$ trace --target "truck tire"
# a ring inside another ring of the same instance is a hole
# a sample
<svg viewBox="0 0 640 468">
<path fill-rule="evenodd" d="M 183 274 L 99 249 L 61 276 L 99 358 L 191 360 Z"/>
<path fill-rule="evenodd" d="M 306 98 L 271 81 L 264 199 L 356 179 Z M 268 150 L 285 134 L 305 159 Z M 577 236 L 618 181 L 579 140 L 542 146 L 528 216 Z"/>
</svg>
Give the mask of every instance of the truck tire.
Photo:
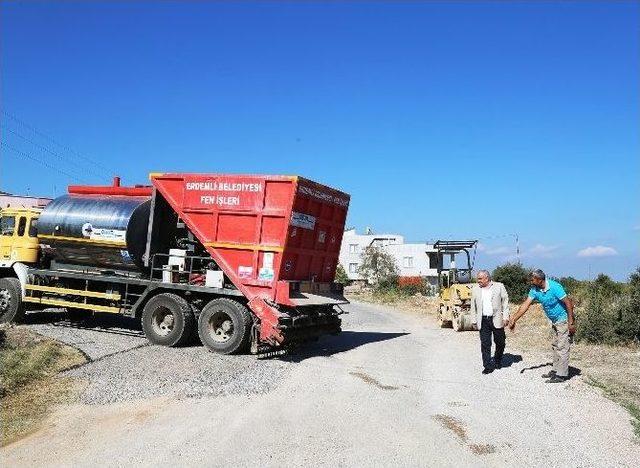
<svg viewBox="0 0 640 468">
<path fill-rule="evenodd" d="M 198 322 L 198 334 L 203 345 L 211 351 L 221 354 L 229 354 L 241 352 L 248 349 L 251 331 L 252 317 L 246 306 L 234 300 L 223 298 L 218 298 L 211 301 L 205 306 L 200 314 Z"/>
<path fill-rule="evenodd" d="M 5 278 L 0 278 L 0 323 L 9 323 L 7 322 L 19 323 L 24 320 L 25 312 L 25 308 L 22 299 L 22 289 L 19 279 L 11 277 L 7 277 Z"/>
<path fill-rule="evenodd" d="M 66 316 L 70 322 L 81 322 L 86 320 L 91 314 L 91 312 L 85 310 L 72 308 L 68 308 L 66 311 Z"/>
<path fill-rule="evenodd" d="M 143 310 L 142 317 L 142 327 L 146 337 L 151 343 L 160 345 L 173 347 L 183 345 L 189 342 L 193 335 L 195 324 L 195 318 L 190 304 L 183 298 L 175 294 L 169 293 L 162 293 L 155 296 L 148 301 Z"/>
</svg>

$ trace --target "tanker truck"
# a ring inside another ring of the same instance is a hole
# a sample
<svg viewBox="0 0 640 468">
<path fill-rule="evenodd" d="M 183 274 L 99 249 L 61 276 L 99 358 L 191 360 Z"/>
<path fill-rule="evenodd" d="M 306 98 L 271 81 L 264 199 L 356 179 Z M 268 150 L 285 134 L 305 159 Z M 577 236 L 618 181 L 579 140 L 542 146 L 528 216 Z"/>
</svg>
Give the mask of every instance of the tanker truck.
<svg viewBox="0 0 640 468">
<path fill-rule="evenodd" d="M 326 334 L 337 334 L 341 331 L 340 306 L 347 303 L 334 279 L 350 197 L 345 193 L 298 176 L 152 173 L 150 177 L 151 185 L 121 186 L 119 177 L 109 186 L 68 186 L 68 194 L 58 197 L 42 209 L 3 209 L 0 220 L 0 322 L 20 322 L 28 309 L 64 308 L 74 317 L 97 313 L 121 314 L 141 320 L 142 330 L 151 343 L 168 346 L 185 345 L 198 335 L 203 345 L 213 352 L 227 354 L 248 351 L 256 354 L 277 352 Z"/>
</svg>

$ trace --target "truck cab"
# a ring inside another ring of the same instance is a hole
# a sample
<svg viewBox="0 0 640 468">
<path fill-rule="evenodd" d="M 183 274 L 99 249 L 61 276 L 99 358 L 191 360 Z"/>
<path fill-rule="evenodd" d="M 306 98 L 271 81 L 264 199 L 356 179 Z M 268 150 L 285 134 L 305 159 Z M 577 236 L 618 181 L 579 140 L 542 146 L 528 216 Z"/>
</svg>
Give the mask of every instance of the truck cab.
<svg viewBox="0 0 640 468">
<path fill-rule="evenodd" d="M 37 236 L 37 230 L 36 226 L 41 210 L 36 208 L 5 208 L 0 211 L 0 268 L 11 268 L 15 262 L 32 264 L 37 262 L 39 253 L 39 242 Z"/>
</svg>

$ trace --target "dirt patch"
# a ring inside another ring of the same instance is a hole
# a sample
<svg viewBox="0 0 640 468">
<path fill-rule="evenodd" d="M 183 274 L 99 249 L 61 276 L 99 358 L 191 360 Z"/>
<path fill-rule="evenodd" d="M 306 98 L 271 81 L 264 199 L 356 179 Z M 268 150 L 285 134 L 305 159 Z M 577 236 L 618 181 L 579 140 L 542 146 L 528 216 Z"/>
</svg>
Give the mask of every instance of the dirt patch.
<svg viewBox="0 0 640 468">
<path fill-rule="evenodd" d="M 465 427 L 462 421 L 450 416 L 442 414 L 439 414 L 432 417 L 437 421 L 444 427 L 454 433 L 462 442 L 466 443 L 468 440 L 467 432 Z"/>
<path fill-rule="evenodd" d="M 418 294 L 411 296 L 402 295 L 394 292 L 376 293 L 364 290 L 347 296 L 350 299 L 369 303 L 391 305 L 399 309 L 415 312 L 426 315 L 431 315 L 436 316 L 438 304 L 438 297 L 429 297 Z"/>
<path fill-rule="evenodd" d="M 458 419 L 448 415 L 442 414 L 431 416 L 444 427 L 453 433 L 464 445 L 468 447 L 470 451 L 476 455 L 486 455 L 497 452 L 495 446 L 488 444 L 481 444 L 469 443 L 469 439 L 466 428 L 463 422 Z"/>
<path fill-rule="evenodd" d="M 485 455 L 493 453 L 497 452 L 496 451 L 496 447 L 490 444 L 470 444 L 469 447 L 472 452 L 477 455 Z"/>
<path fill-rule="evenodd" d="M 33 431 L 47 415 L 53 405 L 71 401 L 78 393 L 80 388 L 78 383 L 69 378 L 58 378 L 57 373 L 86 362 L 84 355 L 73 348 L 43 337 L 23 328 L 4 325 L 1 329 L 2 339 L 0 346 L 0 374 L 1 378 L 0 393 L 0 424 L 2 437 L 0 446 L 4 446 Z"/>
<path fill-rule="evenodd" d="M 381 384 L 378 380 L 367 374 L 360 372 L 350 372 L 350 374 L 354 376 L 359 378 L 370 385 L 371 385 L 383 390 L 397 390 L 399 387 Z"/>
<path fill-rule="evenodd" d="M 464 407 L 468 406 L 468 404 L 464 402 L 456 401 L 450 401 L 449 403 L 448 401 L 448 406 L 455 407 Z"/>
</svg>

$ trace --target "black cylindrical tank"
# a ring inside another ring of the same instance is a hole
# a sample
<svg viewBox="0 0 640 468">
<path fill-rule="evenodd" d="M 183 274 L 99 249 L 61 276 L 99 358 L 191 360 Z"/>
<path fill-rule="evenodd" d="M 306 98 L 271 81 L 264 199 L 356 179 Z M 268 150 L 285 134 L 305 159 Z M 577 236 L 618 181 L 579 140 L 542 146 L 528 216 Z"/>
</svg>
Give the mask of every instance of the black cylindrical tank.
<svg viewBox="0 0 640 468">
<path fill-rule="evenodd" d="M 53 258 L 61 263 L 106 268 L 133 270 L 142 268 L 142 257 L 146 250 L 147 231 L 151 204 L 149 197 L 106 195 L 91 195 L 69 194 L 55 199 L 45 207 L 37 222 L 38 236 L 42 244 L 50 245 Z"/>
</svg>

